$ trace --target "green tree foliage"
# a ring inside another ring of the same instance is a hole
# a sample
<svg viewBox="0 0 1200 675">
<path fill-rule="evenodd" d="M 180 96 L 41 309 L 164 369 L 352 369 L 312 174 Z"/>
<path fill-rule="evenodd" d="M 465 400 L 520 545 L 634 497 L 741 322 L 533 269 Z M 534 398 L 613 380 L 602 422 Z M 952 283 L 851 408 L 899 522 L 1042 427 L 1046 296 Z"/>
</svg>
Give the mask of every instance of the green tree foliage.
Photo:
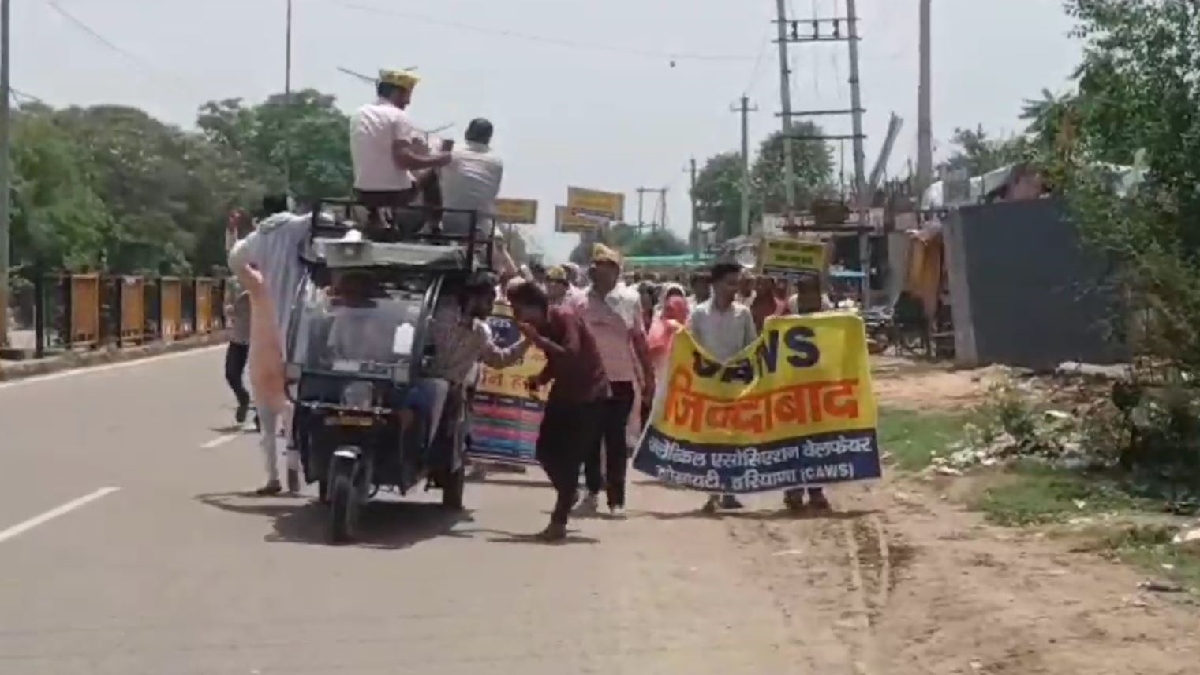
<svg viewBox="0 0 1200 675">
<path fill-rule="evenodd" d="M 715 225 L 718 236 L 725 239 L 741 235 L 742 169 L 742 160 L 740 152 L 727 152 L 710 157 L 697 174 L 696 183 L 692 195 L 696 202 L 698 220 L 702 223 L 711 223 Z M 752 221 L 755 217 L 754 210 L 761 205 L 752 200 Z"/>
<path fill-rule="evenodd" d="M 792 134 L 806 139 L 793 139 L 792 144 L 796 205 L 803 210 L 814 198 L 830 196 L 833 185 L 833 165 L 832 150 L 826 142 L 815 138 L 824 134 L 821 128 L 810 122 L 803 122 L 793 125 Z M 783 213 L 786 209 L 786 183 L 784 175 L 784 136 L 782 132 L 774 132 L 760 144 L 758 155 L 752 166 L 752 189 L 761 206 L 761 211 L 767 213 Z"/>
<path fill-rule="evenodd" d="M 1028 140 L 1023 136 L 1015 136 L 1008 138 L 993 138 L 981 126 L 974 129 L 964 128 L 956 128 L 950 140 L 955 149 L 942 168 L 948 171 L 965 170 L 969 176 L 979 176 L 988 172 L 1025 160 L 1028 149 Z"/>
<path fill-rule="evenodd" d="M 722 240 L 745 234 L 741 231 L 742 185 L 742 158 L 740 152 L 730 151 L 711 156 L 698 173 L 694 193 L 700 222 L 714 224 L 718 240 Z M 792 143 L 797 208 L 804 211 L 814 198 L 831 196 L 834 169 L 831 149 L 827 143 L 817 138 L 825 133 L 818 126 L 808 121 L 794 125 Z M 764 213 L 783 213 L 786 209 L 786 185 L 784 167 L 784 134 L 776 131 L 762 141 L 750 171 L 750 222 L 757 222 Z"/>
<path fill-rule="evenodd" d="M 230 208 L 252 209 L 266 191 L 285 188 L 285 167 L 290 166 L 292 192 L 301 196 L 347 195 L 352 181 L 347 116 L 337 108 L 333 97 L 310 90 L 294 93 L 290 105 L 282 95 L 273 95 L 261 104 L 248 105 L 239 100 L 212 101 L 200 107 L 195 132 L 164 124 L 136 108 L 112 105 L 55 109 L 42 105 L 24 105 L 15 112 L 13 130 L 13 255 L 15 268 L 37 264 L 47 268 L 101 268 L 124 272 L 205 272 L 224 261 L 224 229 Z"/>
<path fill-rule="evenodd" d="M 1133 302 L 1117 319 L 1118 334 L 1142 355 L 1135 373 L 1148 366 L 1184 375 L 1154 380 L 1185 383 L 1156 393 L 1162 400 L 1134 411 L 1142 394 L 1137 386 L 1112 399 L 1138 427 L 1136 433 L 1122 433 L 1120 466 L 1139 472 L 1142 484 L 1186 484 L 1194 500 L 1200 489 L 1200 452 L 1197 443 L 1195 380 L 1200 371 L 1200 86 L 1200 8 L 1194 0 L 1071 0 L 1066 7 L 1078 23 L 1076 34 L 1084 43 L 1084 60 L 1077 72 L 1078 93 L 1063 112 L 1047 162 L 1071 205 L 1080 233 L 1093 248 L 1108 258 L 1120 296 Z M 1112 164 L 1143 167 L 1145 179 L 1131 192 L 1114 189 Z M 1133 325 L 1125 326 L 1124 316 L 1134 317 Z M 1172 501 L 1178 497 L 1175 487 L 1170 487 Z"/>
<path fill-rule="evenodd" d="M 626 256 L 645 256 L 680 255 L 688 252 L 690 248 L 688 244 L 669 230 L 661 229 L 652 231 L 646 230 L 641 232 L 635 227 L 621 222 L 607 228 L 603 228 L 593 233 L 581 236 L 580 241 L 572 250 L 568 257 L 570 261 L 580 265 L 589 264 L 593 244 L 602 243 L 616 249 Z"/>
</svg>

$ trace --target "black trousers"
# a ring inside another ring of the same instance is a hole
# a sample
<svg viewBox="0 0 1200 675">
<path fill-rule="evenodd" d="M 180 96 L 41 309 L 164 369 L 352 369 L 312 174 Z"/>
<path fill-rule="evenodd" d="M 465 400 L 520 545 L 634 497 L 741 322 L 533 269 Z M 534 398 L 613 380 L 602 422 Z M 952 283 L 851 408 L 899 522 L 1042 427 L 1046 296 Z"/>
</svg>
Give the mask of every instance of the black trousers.
<svg viewBox="0 0 1200 675">
<path fill-rule="evenodd" d="M 250 396 L 244 384 L 243 378 L 248 359 L 249 345 L 228 342 L 225 358 L 225 378 L 237 401 L 238 405 L 244 407 L 250 405 Z"/>
<path fill-rule="evenodd" d="M 627 428 L 635 397 L 633 382 L 612 382 L 610 386 L 612 395 L 600 403 L 599 433 L 591 445 L 587 447 L 584 469 L 587 488 L 592 494 L 597 494 L 604 488 L 608 507 L 625 507 L 627 463 L 629 452 L 627 436 Z M 604 468 L 601 472 L 601 458 L 604 454 Z"/>
<path fill-rule="evenodd" d="M 578 477 L 586 452 L 592 441 L 598 442 L 602 402 L 580 403 L 565 403 L 550 401 L 544 410 L 536 446 L 536 458 L 549 479 L 556 494 L 555 504 L 551 516 L 551 523 L 565 526 L 578 496 Z"/>
</svg>

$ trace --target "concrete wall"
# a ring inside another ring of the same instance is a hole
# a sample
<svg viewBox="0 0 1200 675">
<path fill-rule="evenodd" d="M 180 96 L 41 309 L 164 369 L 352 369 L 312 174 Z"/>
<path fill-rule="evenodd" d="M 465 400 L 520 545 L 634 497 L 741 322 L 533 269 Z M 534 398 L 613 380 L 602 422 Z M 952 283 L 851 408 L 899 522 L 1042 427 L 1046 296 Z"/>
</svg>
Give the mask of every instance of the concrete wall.
<svg viewBox="0 0 1200 675">
<path fill-rule="evenodd" d="M 1063 205 L 1059 200 L 1041 199 L 964 207 L 950 216 L 944 230 L 955 333 L 956 359 L 963 365 L 999 364 L 1039 369 L 1052 368 L 1065 361 L 1105 364 L 1126 360 L 1126 350 L 1108 340 L 1109 324 L 1120 308 L 1104 279 L 1104 264 L 1084 250 Z"/>
</svg>

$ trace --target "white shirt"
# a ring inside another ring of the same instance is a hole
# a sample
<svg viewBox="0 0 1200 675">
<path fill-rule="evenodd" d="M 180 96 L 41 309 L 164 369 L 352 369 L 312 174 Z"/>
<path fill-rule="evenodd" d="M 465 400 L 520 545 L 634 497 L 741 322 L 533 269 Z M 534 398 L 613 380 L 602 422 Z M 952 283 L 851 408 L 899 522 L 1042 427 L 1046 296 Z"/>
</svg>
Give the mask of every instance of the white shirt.
<svg viewBox="0 0 1200 675">
<path fill-rule="evenodd" d="M 712 301 L 708 300 L 698 305 L 692 312 L 688 320 L 688 327 L 697 343 L 714 359 L 723 363 L 728 361 L 757 339 L 757 332 L 752 315 L 748 307 L 736 302 L 722 312 L 713 306 Z"/>
<path fill-rule="evenodd" d="M 452 150 L 452 162 L 439 171 L 444 208 L 473 211 L 483 215 L 493 215 L 503 176 L 503 162 L 486 144 L 468 142 L 465 148 Z M 443 225 L 453 229 L 457 225 L 465 231 L 467 224 L 467 215 L 451 213 L 443 217 Z"/>
<path fill-rule="evenodd" d="M 300 257 L 307 247 L 312 215 L 283 212 L 269 217 L 260 222 L 252 233 L 235 244 L 229 254 L 229 267 L 235 270 L 249 262 L 259 268 L 264 278 L 264 284 L 273 304 L 280 333 L 286 341 L 292 308 L 305 269 Z"/>
<path fill-rule="evenodd" d="M 396 164 L 392 150 L 394 141 L 413 140 L 418 135 L 407 113 L 388 101 L 381 99 L 377 102 L 364 105 L 355 112 L 350 121 L 350 144 L 354 174 L 354 188 L 365 191 L 396 191 L 409 189 L 412 185 L 411 174 Z"/>
</svg>

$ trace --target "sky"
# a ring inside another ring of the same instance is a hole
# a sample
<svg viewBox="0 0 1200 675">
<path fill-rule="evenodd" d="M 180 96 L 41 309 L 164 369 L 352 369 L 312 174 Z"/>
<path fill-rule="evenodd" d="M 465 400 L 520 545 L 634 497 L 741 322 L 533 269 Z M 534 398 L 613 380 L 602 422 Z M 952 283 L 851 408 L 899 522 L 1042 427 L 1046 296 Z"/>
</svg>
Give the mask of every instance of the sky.
<svg viewBox="0 0 1200 675">
<path fill-rule="evenodd" d="M 771 0 L 294 0 L 292 86 L 333 93 L 347 112 L 373 98 L 372 87 L 338 71 L 339 67 L 373 75 L 381 68 L 418 67 L 423 77 L 410 111 L 420 127 L 457 126 L 446 135 L 460 136 L 469 118 L 486 116 L 496 124 L 495 149 L 507 164 L 502 196 L 539 200 L 539 222 L 532 235 L 551 261 L 565 259 L 577 236 L 553 233 L 554 204 L 565 203 L 567 185 L 627 193 L 627 219 L 636 219 L 636 187 L 667 188 L 667 225 L 684 236 L 690 226 L 687 163 L 740 147 L 740 121 L 731 108 L 744 93 L 758 109 L 749 120 L 752 147 L 780 125 L 780 71 Z M 12 82 L 15 89 L 53 105 L 115 103 L 138 106 L 170 123 L 192 127 L 197 107 L 207 100 L 240 97 L 252 102 L 283 90 L 286 0 L 22 0 L 12 4 Z M 1059 0 L 934 0 L 932 34 L 933 122 L 936 156 L 944 156 L 954 127 L 979 125 L 996 134 L 1018 132 L 1020 103 L 1045 89 L 1062 90 L 1081 53 Z M 880 150 L 890 111 L 905 121 L 888 168 L 897 175 L 916 154 L 917 0 L 857 0 L 867 170 Z M 793 109 L 850 108 L 846 43 L 790 46 Z M 787 0 L 791 18 L 845 16 L 845 0 Z M 849 134 L 849 118 L 822 118 L 828 134 Z M 74 22 L 55 10 L 56 5 L 79 20 Z M 646 214 L 653 213 L 653 197 L 647 197 Z M 853 155 L 846 145 L 847 173 Z"/>
</svg>

